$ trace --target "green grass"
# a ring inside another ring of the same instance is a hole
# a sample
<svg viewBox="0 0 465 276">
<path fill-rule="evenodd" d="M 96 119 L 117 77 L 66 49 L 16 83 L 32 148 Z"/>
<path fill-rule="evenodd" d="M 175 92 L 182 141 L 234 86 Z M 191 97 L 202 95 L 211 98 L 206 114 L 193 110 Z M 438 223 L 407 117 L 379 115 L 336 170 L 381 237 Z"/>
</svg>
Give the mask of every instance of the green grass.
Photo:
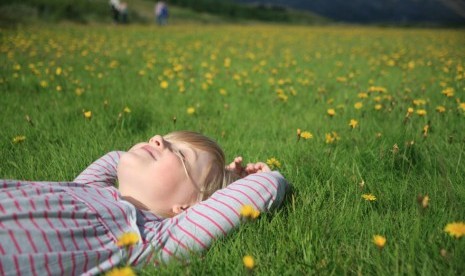
<svg viewBox="0 0 465 276">
<path fill-rule="evenodd" d="M 247 162 L 277 158 L 282 164 L 281 171 L 294 187 L 283 207 L 273 214 L 264 215 L 254 222 L 244 225 L 225 239 L 217 241 L 200 259 L 195 257 L 188 266 L 175 263 L 157 268 L 146 268 L 140 273 L 212 275 L 245 274 L 241 259 L 246 253 L 254 256 L 257 263 L 254 273 L 266 275 L 332 274 L 393 275 L 459 275 L 465 271 L 465 239 L 450 238 L 443 230 L 447 223 L 465 220 L 464 152 L 465 142 L 465 111 L 457 107 L 465 100 L 465 36 L 463 30 L 342 27 L 297 27 L 274 25 L 238 26 L 219 26 L 180 25 L 163 28 L 143 26 L 87 26 L 61 25 L 44 28 L 29 27 L 1 31 L 0 112 L 2 123 L 0 139 L 0 174 L 2 178 L 41 180 L 71 180 L 91 162 L 110 150 L 124 150 L 156 133 L 163 134 L 176 129 L 201 131 L 222 144 L 229 159 L 241 154 Z M 387 237 L 386 247 L 379 251 L 371 240 L 375 233 Z M 296 141 L 297 128 L 313 133 L 313 139 Z M 429 208 L 422 209 L 417 202 L 418 194 L 430 196 Z M 335 131 L 341 139 L 331 144 L 326 143 L 325 134 Z M 365 201 L 360 195 L 370 192 L 377 197 L 376 202 Z M 454 96 L 447 97 L 441 93 L 448 87 L 454 88 Z M 382 86 L 387 92 L 368 92 L 371 86 Z M 351 118 L 360 123 L 354 130 L 348 126 Z M 27 138 L 21 143 L 13 143 L 14 137 L 22 135 Z M 92 110 L 92 119 L 85 119 L 82 112 Z M 337 110 L 334 118 L 326 115 L 329 108 Z M 425 124 L 431 125 L 427 136 L 422 135 Z M 419 98 L 427 103 L 418 107 L 413 103 Z M 435 112 L 436 106 L 445 106 L 445 113 Z M 426 109 L 426 116 L 415 114 L 418 109 Z M 356 102 L 363 102 L 363 107 L 358 110 L 353 107 Z M 194 115 L 186 114 L 189 107 L 197 109 Z M 159 87 L 162 81 L 169 82 L 166 90 Z M 415 112 L 405 119 L 409 106 Z M 360 92 L 368 93 L 368 98 L 358 98 Z M 278 97 L 278 92 L 288 97 L 285 101 Z M 230 67 L 224 67 L 228 57 L 231 61 Z M 375 104 L 381 104 L 381 110 L 375 110 Z M 122 112 L 127 106 L 131 113 Z"/>
</svg>

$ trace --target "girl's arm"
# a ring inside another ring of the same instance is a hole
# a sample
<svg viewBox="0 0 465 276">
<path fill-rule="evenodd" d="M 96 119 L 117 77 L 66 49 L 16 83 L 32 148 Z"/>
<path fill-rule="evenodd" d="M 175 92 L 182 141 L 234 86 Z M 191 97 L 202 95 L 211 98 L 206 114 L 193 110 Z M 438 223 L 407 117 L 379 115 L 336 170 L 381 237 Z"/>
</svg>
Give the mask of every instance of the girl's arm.
<svg viewBox="0 0 465 276">
<path fill-rule="evenodd" d="M 261 212 L 269 211 L 282 203 L 288 183 L 278 171 L 251 174 L 234 182 L 225 188 L 217 191 L 208 199 L 197 204 L 180 214 L 170 219 L 165 220 L 165 224 L 162 229 L 163 236 L 158 239 L 162 246 L 159 257 L 162 261 L 166 261 L 173 257 L 177 258 L 182 257 L 186 257 L 191 252 L 197 252 L 208 248 L 212 242 L 219 237 L 225 236 L 229 232 L 240 225 L 241 221 L 241 210 L 243 206 L 248 205 Z"/>
<path fill-rule="evenodd" d="M 74 179 L 74 183 L 75 182 L 83 184 L 95 185 L 101 187 L 113 186 L 116 184 L 117 176 L 117 166 L 120 156 L 124 153 L 121 151 L 113 151 L 106 154 L 94 162 L 90 165 Z"/>
</svg>

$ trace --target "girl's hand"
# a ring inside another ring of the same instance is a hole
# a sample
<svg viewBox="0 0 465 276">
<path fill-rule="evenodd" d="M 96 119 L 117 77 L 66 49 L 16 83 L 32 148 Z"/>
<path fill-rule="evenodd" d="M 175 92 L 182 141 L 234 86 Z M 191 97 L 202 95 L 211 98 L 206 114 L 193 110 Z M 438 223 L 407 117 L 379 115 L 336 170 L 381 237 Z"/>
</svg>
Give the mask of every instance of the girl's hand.
<svg viewBox="0 0 465 276">
<path fill-rule="evenodd" d="M 245 171 L 249 174 L 257 173 L 262 172 L 270 172 L 271 170 L 267 164 L 263 162 L 258 162 L 256 163 L 250 163 L 246 165 Z"/>
<path fill-rule="evenodd" d="M 240 157 L 235 157 L 233 162 L 226 166 L 226 170 L 230 170 L 229 171 L 234 173 L 240 177 L 244 177 L 250 174 L 262 172 L 270 172 L 271 170 L 268 165 L 262 162 L 253 163 L 249 163 L 244 167 L 242 164 L 242 157 L 238 156 Z"/>
<path fill-rule="evenodd" d="M 226 166 L 226 170 L 227 170 L 235 174 L 240 177 L 243 177 L 247 175 L 247 172 L 245 171 L 245 167 L 242 166 L 242 157 L 240 156 L 236 157 L 235 157 L 233 162 Z"/>
</svg>

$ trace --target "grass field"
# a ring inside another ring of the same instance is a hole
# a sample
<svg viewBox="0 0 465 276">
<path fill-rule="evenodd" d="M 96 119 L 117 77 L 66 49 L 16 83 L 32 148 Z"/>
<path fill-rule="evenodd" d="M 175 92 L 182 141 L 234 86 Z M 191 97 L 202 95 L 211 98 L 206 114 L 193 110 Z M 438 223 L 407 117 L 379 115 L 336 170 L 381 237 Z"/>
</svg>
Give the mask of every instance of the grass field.
<svg viewBox="0 0 465 276">
<path fill-rule="evenodd" d="M 43 28 L 28 27 L 1 31 L 0 112 L 2 122 L 0 140 L 0 178 L 39 180 L 71 180 L 91 162 L 112 149 L 124 150 L 156 133 L 163 134 L 176 129 L 196 130 L 214 138 L 224 147 L 229 160 L 241 154 L 247 162 L 276 158 L 280 163 L 279 169 L 293 185 L 293 192 L 280 210 L 273 214 L 263 214 L 259 219 L 240 228 L 227 238 L 216 242 L 202 258 L 194 257 L 190 265 L 171 264 L 157 268 L 145 268 L 139 273 L 213 275 L 247 274 L 241 260 L 244 255 L 254 256 L 256 265 L 252 274 L 273 275 L 327 274 L 388 275 L 463 275 L 465 271 L 465 237 L 455 238 L 444 231 L 449 222 L 465 222 L 465 34 L 464 30 L 367 28 L 359 27 L 296 27 L 272 25 L 222 26 L 179 25 L 162 28 L 143 26 L 87 26 L 62 25 Z M 381 250 L 373 242 L 374 234 L 387 238 Z"/>
</svg>

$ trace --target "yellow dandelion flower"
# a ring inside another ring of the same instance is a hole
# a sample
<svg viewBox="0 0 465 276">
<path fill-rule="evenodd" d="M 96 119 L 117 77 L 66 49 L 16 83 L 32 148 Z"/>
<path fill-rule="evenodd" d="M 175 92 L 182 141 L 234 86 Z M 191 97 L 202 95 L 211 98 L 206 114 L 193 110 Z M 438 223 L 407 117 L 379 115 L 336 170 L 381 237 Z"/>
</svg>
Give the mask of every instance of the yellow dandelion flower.
<svg viewBox="0 0 465 276">
<path fill-rule="evenodd" d="M 176 64 L 178 65 L 175 65 L 173 69 L 175 72 L 179 72 L 183 70 L 184 68 L 184 66 L 180 64 Z"/>
<path fill-rule="evenodd" d="M 362 99 L 367 98 L 368 98 L 368 94 L 365 92 L 361 92 L 358 94 L 358 98 Z"/>
<path fill-rule="evenodd" d="M 40 85 L 42 88 L 46 88 L 48 86 L 48 82 L 44 80 L 42 80 L 41 82 L 40 80 Z"/>
<path fill-rule="evenodd" d="M 84 111 L 83 109 L 83 114 L 86 119 L 90 119 L 92 116 L 92 112 L 90 111 Z"/>
<path fill-rule="evenodd" d="M 407 112 L 406 116 L 410 116 L 412 113 L 413 115 L 414 109 L 411 107 L 410 106 L 407 110 Z"/>
<path fill-rule="evenodd" d="M 384 248 L 384 247 L 386 243 L 386 238 L 384 236 L 378 235 L 374 235 L 373 238 L 373 243 L 380 249 Z"/>
<path fill-rule="evenodd" d="M 333 116 L 336 114 L 335 110 L 331 108 L 327 110 L 327 114 L 332 117 Z"/>
<path fill-rule="evenodd" d="M 426 110 L 422 109 L 420 109 L 416 111 L 417 115 L 421 116 L 425 116 L 427 114 Z"/>
<path fill-rule="evenodd" d="M 334 139 L 330 133 L 326 133 L 325 136 L 325 141 L 328 145 L 329 144 L 334 142 Z"/>
<path fill-rule="evenodd" d="M 226 90 L 222 88 L 223 89 L 220 89 L 219 93 L 224 96 L 227 95 L 227 91 Z"/>
<path fill-rule="evenodd" d="M 224 61 L 224 67 L 229 68 L 231 64 L 231 59 L 229 58 L 225 58 Z"/>
<path fill-rule="evenodd" d="M 334 131 L 331 133 L 326 133 L 325 136 L 325 141 L 327 144 L 331 144 L 335 142 L 340 139 L 339 135 L 335 132 Z"/>
<path fill-rule="evenodd" d="M 376 196 L 375 196 L 372 194 L 364 194 L 363 193 L 362 198 L 368 201 L 375 201 L 377 199 Z"/>
<path fill-rule="evenodd" d="M 62 74 L 62 68 L 61 67 L 57 67 L 55 71 L 55 74 L 59 76 L 60 75 Z"/>
<path fill-rule="evenodd" d="M 84 89 L 83 88 L 79 88 L 79 87 L 75 89 L 75 93 L 77 96 L 81 96 L 84 92 Z"/>
<path fill-rule="evenodd" d="M 358 121 L 353 119 L 351 119 L 349 123 L 349 126 L 353 129 L 357 127 L 358 125 Z"/>
<path fill-rule="evenodd" d="M 458 107 L 460 109 L 463 111 L 465 111 L 465 103 L 460 103 Z"/>
<path fill-rule="evenodd" d="M 425 105 L 426 103 L 427 102 L 423 99 L 415 99 L 414 98 L 413 103 L 415 106 Z"/>
<path fill-rule="evenodd" d="M 455 92 L 454 88 L 448 87 L 444 89 L 444 91 L 443 89 L 441 93 L 447 97 L 452 97 L 454 96 L 454 92 Z"/>
<path fill-rule="evenodd" d="M 457 238 L 459 238 L 465 235 L 465 223 L 463 222 L 453 222 L 455 223 L 450 223 L 445 226 L 444 231 L 450 235 L 451 236 Z"/>
<path fill-rule="evenodd" d="M 376 108 L 374 109 L 378 111 L 382 109 L 382 105 L 380 104 L 376 104 L 374 108 Z"/>
<path fill-rule="evenodd" d="M 300 135 L 300 137 L 302 137 L 304 139 L 312 139 L 313 137 L 312 133 L 311 133 L 307 131 L 303 131 Z"/>
<path fill-rule="evenodd" d="M 363 107 L 363 103 L 362 102 L 358 102 L 354 104 L 354 108 L 357 109 L 361 109 Z"/>
<path fill-rule="evenodd" d="M 106 273 L 105 272 L 105 276 L 136 276 L 136 274 L 131 267 L 127 266 L 125 267 L 118 268 L 120 267 L 118 267 L 114 268 Z"/>
<path fill-rule="evenodd" d="M 241 216 L 245 218 L 251 219 L 255 219 L 260 215 L 260 211 L 255 209 L 252 205 L 244 205 L 241 207 L 240 214 Z"/>
<path fill-rule="evenodd" d="M 130 108 L 126 106 L 123 110 L 123 112 L 127 113 L 131 113 L 131 109 Z"/>
<path fill-rule="evenodd" d="M 386 93 L 387 91 L 387 89 L 383 87 L 377 86 L 371 86 L 370 88 L 369 86 L 368 92 L 373 92 Z"/>
<path fill-rule="evenodd" d="M 345 77 L 337 77 L 336 80 L 338 82 L 344 83 L 347 82 L 347 78 Z"/>
<path fill-rule="evenodd" d="M 276 158 L 272 157 L 273 158 L 267 159 L 266 163 L 272 168 L 279 168 L 281 167 L 281 163 Z"/>
<path fill-rule="evenodd" d="M 436 109 L 436 111 L 440 113 L 444 113 L 446 110 L 447 109 L 443 106 L 437 106 Z"/>
<path fill-rule="evenodd" d="M 119 62 L 116 60 L 112 60 L 109 65 L 109 67 L 113 69 L 118 67 L 119 66 Z"/>
<path fill-rule="evenodd" d="M 129 246 L 136 244 L 139 240 L 139 236 L 137 233 L 133 232 L 127 232 L 123 234 L 118 238 L 117 245 L 118 247 Z"/>
<path fill-rule="evenodd" d="M 413 70 L 415 67 L 415 62 L 413 61 L 409 61 L 407 67 L 408 65 L 408 69 Z"/>
<path fill-rule="evenodd" d="M 288 96 L 284 94 L 278 94 L 278 99 L 284 102 L 287 102 L 288 98 Z"/>
<path fill-rule="evenodd" d="M 255 266 L 255 261 L 253 257 L 249 255 L 247 255 L 243 257 L 243 263 L 246 268 L 250 270 L 252 270 Z"/>
<path fill-rule="evenodd" d="M 12 139 L 12 142 L 15 144 L 20 143 L 24 141 L 25 141 L 26 137 L 23 135 L 19 135 L 21 136 L 17 136 Z"/>
<path fill-rule="evenodd" d="M 196 110 L 194 107 L 188 107 L 187 110 L 187 114 L 191 115 L 195 114 Z"/>
<path fill-rule="evenodd" d="M 167 81 L 163 81 L 160 83 L 160 87 L 163 89 L 166 89 L 168 86 L 169 85 Z"/>
</svg>

